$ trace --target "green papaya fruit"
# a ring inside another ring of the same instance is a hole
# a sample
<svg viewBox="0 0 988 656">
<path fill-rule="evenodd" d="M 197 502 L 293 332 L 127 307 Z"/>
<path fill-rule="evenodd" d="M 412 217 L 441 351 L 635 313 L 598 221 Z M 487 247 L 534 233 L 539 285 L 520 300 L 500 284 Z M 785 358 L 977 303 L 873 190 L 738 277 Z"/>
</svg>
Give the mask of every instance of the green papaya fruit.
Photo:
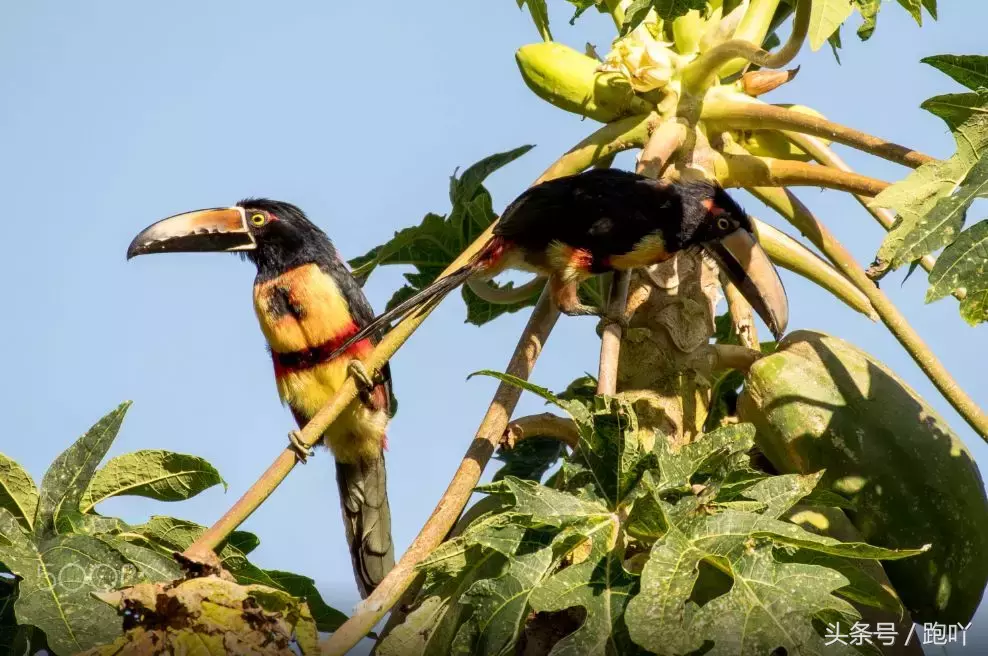
<svg viewBox="0 0 988 656">
<path fill-rule="evenodd" d="M 562 44 L 554 42 L 542 42 L 521 47 L 516 53 L 516 62 L 527 86 L 541 98 L 559 108 L 606 123 L 625 116 L 650 112 L 654 107 L 635 93 L 627 79 L 619 73 L 598 71 L 599 61 Z"/>
<path fill-rule="evenodd" d="M 756 362 L 749 371 L 738 405 L 739 419 L 756 425 L 756 442 L 770 462 L 781 471 L 805 473 L 827 470 L 821 483 L 851 499 L 855 507 L 847 514 L 866 542 L 892 548 L 932 546 L 926 554 L 882 564 L 899 595 L 916 622 L 968 623 L 976 610 L 988 581 L 988 500 L 979 470 L 968 450 L 929 404 L 877 360 L 840 339 L 809 331 L 795 331 L 779 342 L 779 351 Z"/>
</svg>

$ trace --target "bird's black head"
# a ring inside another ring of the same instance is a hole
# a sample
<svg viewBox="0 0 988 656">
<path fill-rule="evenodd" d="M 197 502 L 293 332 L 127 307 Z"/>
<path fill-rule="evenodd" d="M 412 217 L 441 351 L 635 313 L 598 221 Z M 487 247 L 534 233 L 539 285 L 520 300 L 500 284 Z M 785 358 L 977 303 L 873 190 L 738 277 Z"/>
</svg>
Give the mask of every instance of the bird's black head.
<svg viewBox="0 0 988 656">
<path fill-rule="evenodd" d="M 128 250 L 128 259 L 137 255 L 162 252 L 198 252 L 209 251 L 236 252 L 254 262 L 262 279 L 276 276 L 289 269 L 309 263 L 327 263 L 337 259 L 336 251 L 327 235 L 309 220 L 299 208 L 288 203 L 266 199 L 245 199 L 233 207 L 199 210 L 170 217 L 151 225 L 135 237 Z"/>
<path fill-rule="evenodd" d="M 332 242 L 324 232 L 308 219 L 301 209 L 289 203 L 260 198 L 247 198 L 236 204 L 245 210 L 247 228 L 251 233 L 256 247 L 242 252 L 245 257 L 255 263 L 260 278 L 276 276 L 285 271 L 304 264 L 325 262 L 336 259 L 337 255 Z"/>
<path fill-rule="evenodd" d="M 788 322 L 788 304 L 784 288 L 776 270 L 758 242 L 753 220 L 733 198 L 719 185 L 705 181 L 683 181 L 676 184 L 682 215 L 681 227 L 673 239 L 672 250 L 678 248 L 701 247 L 716 259 L 721 269 L 763 319 L 777 339 L 784 333 Z"/>
<path fill-rule="evenodd" d="M 751 219 L 741 206 L 719 185 L 703 180 L 692 180 L 675 183 L 678 193 L 683 215 L 680 232 L 677 236 L 680 247 L 699 246 L 720 240 L 740 229 L 754 235 L 754 227 Z"/>
</svg>

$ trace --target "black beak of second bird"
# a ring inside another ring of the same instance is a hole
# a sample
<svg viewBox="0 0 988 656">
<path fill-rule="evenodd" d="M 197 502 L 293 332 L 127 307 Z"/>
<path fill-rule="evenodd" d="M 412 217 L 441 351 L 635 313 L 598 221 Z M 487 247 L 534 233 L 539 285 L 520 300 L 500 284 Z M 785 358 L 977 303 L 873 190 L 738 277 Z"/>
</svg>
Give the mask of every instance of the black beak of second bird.
<svg viewBox="0 0 988 656">
<path fill-rule="evenodd" d="M 720 239 L 704 243 L 704 247 L 717 261 L 723 271 L 769 328 L 777 341 L 785 332 L 788 322 L 788 304 L 786 292 L 776 269 L 754 234 L 744 228 L 739 228 Z"/>
</svg>

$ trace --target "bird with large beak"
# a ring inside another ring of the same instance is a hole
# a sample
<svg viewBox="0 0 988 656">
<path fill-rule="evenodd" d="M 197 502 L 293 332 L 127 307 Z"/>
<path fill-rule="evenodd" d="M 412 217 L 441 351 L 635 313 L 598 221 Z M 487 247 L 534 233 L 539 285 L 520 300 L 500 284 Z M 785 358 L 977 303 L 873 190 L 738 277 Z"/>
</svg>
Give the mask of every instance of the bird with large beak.
<svg viewBox="0 0 988 656">
<path fill-rule="evenodd" d="M 468 279 L 488 279 L 509 268 L 530 271 L 546 277 L 556 306 L 566 315 L 594 315 L 625 324 L 625 317 L 607 317 L 603 309 L 580 303 L 578 286 L 592 275 L 647 266 L 669 259 L 678 252 L 692 248 L 705 248 L 778 339 L 784 333 L 788 320 L 787 297 L 778 273 L 757 241 L 750 216 L 718 185 L 700 180 L 669 182 L 615 169 L 593 169 L 582 173 L 552 180 L 529 188 L 508 206 L 494 228 L 493 236 L 470 262 L 368 323 L 364 328 L 340 346 L 344 349 L 424 304 L 436 301 Z"/>
<path fill-rule="evenodd" d="M 300 428 L 329 401 L 351 373 L 361 390 L 360 397 L 324 433 L 321 443 L 331 448 L 335 459 L 344 524 L 358 588 L 364 599 L 395 565 L 385 468 L 386 428 L 391 414 L 392 398 L 390 368 L 386 365 L 373 380 L 361 363 L 380 338 L 376 331 L 366 333 L 358 340 L 347 341 L 374 319 L 373 309 L 327 235 L 310 221 L 299 208 L 287 203 L 253 198 L 233 207 L 193 211 L 168 218 L 150 226 L 135 237 L 127 252 L 128 258 L 149 253 L 214 251 L 239 252 L 258 267 L 253 290 L 255 310 L 271 354 L 278 391 L 282 401 L 289 406 Z M 290 436 L 303 462 L 306 454 L 296 431 Z"/>
</svg>

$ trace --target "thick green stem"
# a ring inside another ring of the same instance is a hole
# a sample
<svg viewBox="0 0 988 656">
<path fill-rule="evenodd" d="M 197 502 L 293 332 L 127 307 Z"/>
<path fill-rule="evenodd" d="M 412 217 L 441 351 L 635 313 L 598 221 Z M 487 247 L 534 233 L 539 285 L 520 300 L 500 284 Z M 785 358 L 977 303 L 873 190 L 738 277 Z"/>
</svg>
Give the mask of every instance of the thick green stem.
<svg viewBox="0 0 988 656">
<path fill-rule="evenodd" d="M 854 173 L 853 169 L 848 165 L 830 148 L 819 138 L 795 132 L 781 131 L 787 138 L 802 149 L 819 163 L 840 170 Z M 870 202 L 870 198 L 864 196 L 854 195 L 858 201 L 876 220 L 886 231 L 892 230 L 895 220 L 894 213 L 885 208 L 874 207 Z M 933 268 L 937 260 L 930 255 L 926 255 L 919 259 L 919 264 L 928 274 Z M 959 300 L 966 298 L 966 290 L 955 290 L 952 295 Z"/>
<path fill-rule="evenodd" d="M 873 321 L 878 320 L 878 316 L 865 295 L 838 270 L 790 236 L 770 225 L 755 219 L 754 223 L 759 241 L 772 261 L 776 264 L 805 278 L 824 288 L 852 309 L 863 314 Z"/>
<path fill-rule="evenodd" d="M 789 64 L 801 48 L 808 32 L 810 8 L 810 0 L 799 0 L 792 33 L 788 41 L 774 53 L 766 52 L 760 46 L 780 0 L 753 0 L 738 28 L 734 38 L 708 51 L 691 63 L 683 72 L 683 82 L 685 87 L 696 94 L 713 84 L 719 75 L 724 76 L 738 72 L 748 61 L 765 68 L 781 68 Z"/>
<path fill-rule="evenodd" d="M 875 196 L 888 186 L 887 182 L 854 173 L 849 173 L 823 166 L 796 161 L 743 155 L 728 154 L 710 150 L 704 163 L 710 169 L 710 173 L 725 187 L 781 186 L 814 186 L 840 190 L 867 196 Z"/>
<path fill-rule="evenodd" d="M 700 119 L 715 125 L 718 131 L 734 129 L 773 129 L 803 133 L 828 139 L 912 168 L 935 160 L 928 155 L 822 118 L 780 107 L 750 101 L 736 102 L 713 98 L 708 98 L 703 104 Z"/>
<path fill-rule="evenodd" d="M 891 301 L 867 276 L 864 270 L 834 236 L 790 190 L 768 187 L 749 188 L 754 195 L 774 209 L 811 240 L 834 265 L 865 294 L 883 322 L 945 398 L 978 434 L 988 442 L 988 418 L 982 410 L 959 385 Z"/>
</svg>

